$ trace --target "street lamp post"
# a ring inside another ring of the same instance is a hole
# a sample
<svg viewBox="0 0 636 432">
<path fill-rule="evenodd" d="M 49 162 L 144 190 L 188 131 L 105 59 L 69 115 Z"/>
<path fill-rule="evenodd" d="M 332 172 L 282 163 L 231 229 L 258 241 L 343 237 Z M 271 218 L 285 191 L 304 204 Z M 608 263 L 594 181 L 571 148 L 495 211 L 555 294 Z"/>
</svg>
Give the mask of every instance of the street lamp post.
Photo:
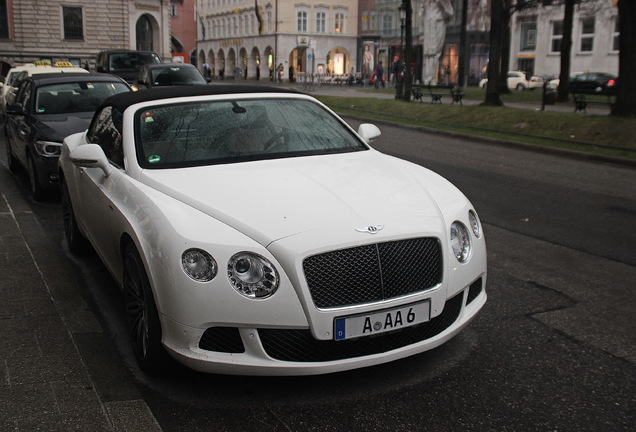
<svg viewBox="0 0 636 432">
<path fill-rule="evenodd" d="M 404 47 L 404 34 L 406 15 L 406 8 L 405 0 L 402 0 L 402 2 L 398 9 L 399 10 L 400 22 L 401 35 L 400 40 L 400 58 L 403 59 Z M 402 71 L 397 70 L 398 74 L 396 77 L 396 92 L 395 99 L 402 99 L 403 97 L 404 77 Z"/>
</svg>

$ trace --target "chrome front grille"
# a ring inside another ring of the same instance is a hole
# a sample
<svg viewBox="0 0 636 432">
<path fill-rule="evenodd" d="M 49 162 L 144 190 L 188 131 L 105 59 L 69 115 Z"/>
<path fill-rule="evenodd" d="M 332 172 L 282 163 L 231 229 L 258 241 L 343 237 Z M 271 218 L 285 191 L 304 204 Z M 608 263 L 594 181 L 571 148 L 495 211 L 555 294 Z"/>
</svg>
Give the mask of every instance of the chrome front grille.
<svg viewBox="0 0 636 432">
<path fill-rule="evenodd" d="M 319 308 L 331 308 L 376 302 L 430 289 L 442 282 L 442 255 L 440 241 L 436 238 L 417 238 L 367 245 L 328 252 L 308 257 L 303 262 L 303 270 L 315 306 Z"/>
</svg>

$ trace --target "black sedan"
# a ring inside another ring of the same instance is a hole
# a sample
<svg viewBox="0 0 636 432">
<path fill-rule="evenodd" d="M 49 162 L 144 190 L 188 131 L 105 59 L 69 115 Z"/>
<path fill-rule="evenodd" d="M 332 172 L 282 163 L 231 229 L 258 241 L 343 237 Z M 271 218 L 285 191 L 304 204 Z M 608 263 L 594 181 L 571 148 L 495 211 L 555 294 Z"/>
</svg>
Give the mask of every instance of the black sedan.
<svg viewBox="0 0 636 432">
<path fill-rule="evenodd" d="M 57 162 L 63 139 L 67 136 L 87 129 L 95 111 L 108 96 L 132 90 L 122 78 L 108 74 L 65 73 L 67 74 L 42 74 L 29 77 L 20 84 L 13 103 L 7 107 L 7 118 L 5 126 L 7 159 L 10 171 L 16 171 L 20 165 L 28 171 L 31 189 L 34 199 L 40 200 L 58 190 Z"/>
<path fill-rule="evenodd" d="M 157 64 L 146 64 L 140 67 L 139 71 L 133 84 L 133 89 L 139 90 L 157 87 L 188 85 L 206 85 L 207 82 L 199 70 L 194 66 L 190 64 L 176 63 L 159 63 Z"/>
<path fill-rule="evenodd" d="M 576 75 L 570 78 L 569 89 L 570 92 L 575 92 L 588 93 L 592 92 L 599 93 L 609 93 L 616 92 L 617 78 L 615 75 L 602 72 L 588 72 Z"/>
</svg>

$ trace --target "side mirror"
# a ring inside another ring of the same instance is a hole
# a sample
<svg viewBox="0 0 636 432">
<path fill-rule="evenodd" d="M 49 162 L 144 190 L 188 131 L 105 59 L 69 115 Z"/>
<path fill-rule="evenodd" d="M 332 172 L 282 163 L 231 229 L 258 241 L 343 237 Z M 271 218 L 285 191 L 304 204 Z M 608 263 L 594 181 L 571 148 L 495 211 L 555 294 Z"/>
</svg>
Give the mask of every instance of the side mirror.
<svg viewBox="0 0 636 432">
<path fill-rule="evenodd" d="M 97 168 L 101 169 L 106 177 L 110 175 L 112 169 L 102 148 L 96 144 L 83 144 L 72 150 L 70 154 L 70 161 L 76 166 L 86 168 Z"/>
<path fill-rule="evenodd" d="M 24 115 L 25 113 L 24 107 L 20 104 L 15 103 L 7 105 L 6 110 L 6 114 L 11 115 Z"/>
<path fill-rule="evenodd" d="M 364 123 L 359 126 L 358 130 L 358 134 L 362 137 L 367 144 L 368 144 L 377 139 L 381 134 L 380 130 L 377 126 L 368 123 Z"/>
</svg>

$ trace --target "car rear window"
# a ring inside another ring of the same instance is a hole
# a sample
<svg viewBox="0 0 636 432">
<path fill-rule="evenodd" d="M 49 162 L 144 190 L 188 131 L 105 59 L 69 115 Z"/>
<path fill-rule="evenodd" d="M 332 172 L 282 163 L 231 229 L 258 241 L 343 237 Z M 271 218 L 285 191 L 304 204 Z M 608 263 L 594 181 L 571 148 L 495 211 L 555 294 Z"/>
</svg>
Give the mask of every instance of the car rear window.
<svg viewBox="0 0 636 432">
<path fill-rule="evenodd" d="M 155 63 L 161 63 L 161 59 L 154 53 L 135 52 L 126 52 L 124 53 L 111 53 L 109 59 L 109 69 L 111 73 L 131 71 L 136 71 L 141 65 Z"/>
<path fill-rule="evenodd" d="M 260 99 L 219 100 L 154 106 L 145 108 L 136 113 L 136 139 L 137 159 L 141 167 L 152 169 L 175 168 L 287 157 L 359 151 L 368 149 L 345 125 L 317 103 L 299 99 L 272 98 Z"/>
<path fill-rule="evenodd" d="M 35 113 L 40 114 L 53 114 L 96 111 L 96 110 L 106 98 L 112 95 L 130 90 L 126 84 L 119 82 L 73 82 L 69 83 L 60 83 L 40 86 L 37 90 Z"/>
</svg>

